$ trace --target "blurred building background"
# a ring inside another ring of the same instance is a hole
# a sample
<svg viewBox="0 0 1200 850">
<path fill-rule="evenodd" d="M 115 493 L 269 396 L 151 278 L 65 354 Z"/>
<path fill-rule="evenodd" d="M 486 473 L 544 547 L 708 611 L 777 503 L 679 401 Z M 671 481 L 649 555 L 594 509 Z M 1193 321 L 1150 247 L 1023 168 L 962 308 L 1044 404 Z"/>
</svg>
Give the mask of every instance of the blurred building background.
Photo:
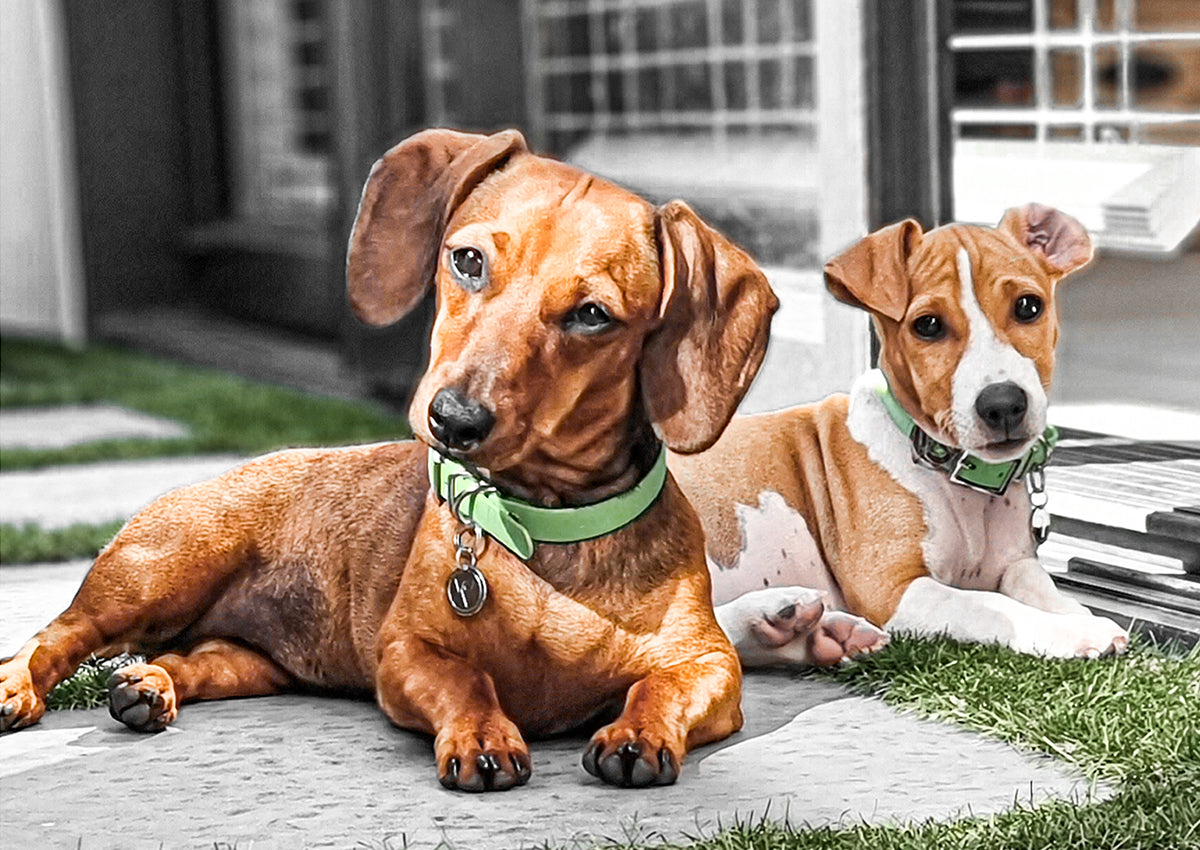
<svg viewBox="0 0 1200 850">
<path fill-rule="evenodd" d="M 175 0 L 7 0 L 0 15 L 0 264 L 0 322 L 4 332 L 57 336 L 68 341 L 115 340 L 201 357 L 254 361 L 245 340 L 264 336 L 335 354 L 336 380 L 402 397 L 421 369 L 431 304 L 390 330 L 359 327 L 343 304 L 344 247 L 363 179 L 382 150 L 421 127 L 521 128 L 537 148 L 622 183 L 657 201 L 683 197 L 765 265 L 782 301 L 768 362 L 746 405 L 777 407 L 844 389 L 870 358 L 867 322 L 823 295 L 821 261 L 872 228 L 912 215 L 928 226 L 954 219 L 995 223 L 1005 207 L 1036 200 L 1062 207 L 1085 221 L 1103 249 L 1097 266 L 1067 286 L 1058 398 L 1129 401 L 1199 408 L 1195 340 L 1200 332 L 1200 259 L 1193 234 L 1200 212 L 1200 3 L 1190 0 Z"/>
</svg>

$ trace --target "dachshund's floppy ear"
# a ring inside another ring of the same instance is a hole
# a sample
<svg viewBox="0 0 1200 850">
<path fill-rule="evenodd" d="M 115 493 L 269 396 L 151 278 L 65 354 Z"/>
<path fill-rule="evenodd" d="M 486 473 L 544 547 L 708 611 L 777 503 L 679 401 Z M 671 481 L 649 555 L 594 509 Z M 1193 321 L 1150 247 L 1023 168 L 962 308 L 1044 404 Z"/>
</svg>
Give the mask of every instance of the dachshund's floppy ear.
<svg viewBox="0 0 1200 850">
<path fill-rule="evenodd" d="M 864 237 L 841 254 L 827 262 L 824 268 L 825 283 L 831 294 L 838 300 L 899 322 L 903 319 L 909 299 L 909 284 L 906 268 L 908 259 L 924 234 L 918 222 L 911 218 L 878 230 Z"/>
<path fill-rule="evenodd" d="M 659 314 L 660 326 L 647 338 L 640 374 L 643 403 L 658 435 L 674 451 L 685 453 L 703 451 L 718 439 L 761 365 L 769 336 L 770 318 L 779 305 L 762 272 L 748 255 L 706 224 L 683 201 L 671 201 L 655 213 L 663 287 Z"/>
<path fill-rule="evenodd" d="M 482 180 L 514 154 L 527 149 L 523 136 L 514 129 L 487 136 L 434 128 L 416 134 L 390 149 L 374 166 L 364 188 L 348 247 L 347 270 L 348 297 L 355 314 L 367 324 L 382 326 L 396 321 L 417 305 L 433 279 L 445 227 L 458 206 Z"/>
<path fill-rule="evenodd" d="M 996 229 L 1006 232 L 1039 256 L 1049 272 L 1056 278 L 1064 276 L 1084 266 L 1093 258 L 1093 248 L 1091 240 L 1085 228 L 1074 218 L 1054 208 L 1032 202 L 1024 207 L 1008 209 Z"/>
</svg>

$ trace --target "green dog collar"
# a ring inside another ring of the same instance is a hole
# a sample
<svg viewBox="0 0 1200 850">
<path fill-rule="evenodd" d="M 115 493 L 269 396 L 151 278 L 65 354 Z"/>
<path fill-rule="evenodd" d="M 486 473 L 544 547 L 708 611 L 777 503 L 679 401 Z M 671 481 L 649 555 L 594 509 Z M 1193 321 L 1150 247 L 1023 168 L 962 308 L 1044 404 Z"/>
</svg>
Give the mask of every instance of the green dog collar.
<svg viewBox="0 0 1200 850">
<path fill-rule="evenodd" d="M 1029 471 L 1041 469 L 1047 463 L 1059 436 L 1055 426 L 1048 426 L 1040 437 L 1022 457 L 1006 462 L 990 462 L 936 441 L 919 428 L 912 417 L 901 405 L 888 384 L 885 376 L 880 372 L 881 380 L 875 389 L 894 424 L 911 440 L 914 461 L 947 473 L 952 481 L 974 489 L 994 495 L 1002 495 L 1012 481 L 1020 479 Z"/>
<path fill-rule="evenodd" d="M 596 503 L 577 507 L 547 508 L 501 494 L 497 488 L 463 464 L 432 449 L 428 453 L 428 466 L 431 485 L 439 498 L 449 503 L 456 516 L 465 523 L 475 525 L 523 560 L 531 558 L 537 542 L 563 544 L 580 542 L 609 534 L 636 520 L 656 501 L 664 486 L 667 475 L 666 450 L 664 445 L 649 472 L 630 490 Z"/>
</svg>

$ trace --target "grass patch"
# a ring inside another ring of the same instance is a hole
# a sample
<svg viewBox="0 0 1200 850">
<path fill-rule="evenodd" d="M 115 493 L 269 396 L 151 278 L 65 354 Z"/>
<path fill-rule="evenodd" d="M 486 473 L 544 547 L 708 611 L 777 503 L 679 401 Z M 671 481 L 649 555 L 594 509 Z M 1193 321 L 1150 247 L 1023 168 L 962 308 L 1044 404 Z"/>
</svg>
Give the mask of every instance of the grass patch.
<svg viewBox="0 0 1200 850">
<path fill-rule="evenodd" d="M 93 708 L 107 703 L 108 679 L 115 670 L 130 663 L 143 660 L 138 656 L 123 654 L 110 658 L 90 657 L 81 664 L 74 675 L 60 683 L 45 697 L 48 710 L 61 710 Z"/>
<path fill-rule="evenodd" d="M 40 340 L 0 339 L 0 407 L 8 408 L 68 404 L 110 403 L 175 420 L 191 429 L 189 438 L 162 440 L 135 439 L 105 441 L 60 449 L 9 449 L 0 458 L 0 469 L 7 471 L 83 462 L 224 452 L 252 455 L 290 446 L 332 446 L 405 438 L 411 433 L 404 418 L 369 403 L 312 396 L 284 387 L 250 380 L 111 347 L 95 346 L 76 352 Z"/>
<path fill-rule="evenodd" d="M 1041 752 L 1081 765 L 1091 776 L 1122 779 L 1156 775 L 1168 777 L 1178 768 L 1200 764 L 1200 645 L 1187 652 L 1169 652 L 1136 635 L 1130 652 L 1122 656 L 1093 660 L 1056 661 L 1019 654 L 994 645 L 961 644 L 947 639 L 927 640 L 898 635 L 884 652 L 846 668 L 826 673 L 859 693 L 880 697 L 888 704 L 975 729 L 1026 750 Z"/>
<path fill-rule="evenodd" d="M 28 523 L 19 526 L 9 523 L 0 523 L 0 564 L 15 564 L 53 562 L 84 558 L 94 558 L 123 525 L 123 521 L 95 524 L 77 524 L 58 529 L 44 530 L 36 524 Z"/>
</svg>

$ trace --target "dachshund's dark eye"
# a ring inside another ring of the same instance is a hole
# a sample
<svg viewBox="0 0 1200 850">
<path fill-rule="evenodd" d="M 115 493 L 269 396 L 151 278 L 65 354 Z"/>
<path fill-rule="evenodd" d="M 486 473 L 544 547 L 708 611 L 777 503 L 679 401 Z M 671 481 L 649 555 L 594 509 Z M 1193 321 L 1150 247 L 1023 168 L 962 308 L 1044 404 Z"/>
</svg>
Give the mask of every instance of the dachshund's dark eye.
<svg viewBox="0 0 1200 850">
<path fill-rule="evenodd" d="M 608 311 L 600 305 L 592 302 L 588 302 L 572 310 L 565 318 L 564 325 L 567 330 L 572 332 L 590 334 L 598 333 L 608 328 L 614 323 L 614 319 Z"/>
<path fill-rule="evenodd" d="M 1032 295 L 1025 295 L 1018 298 L 1014 303 L 1013 313 L 1015 318 L 1020 322 L 1025 323 L 1030 323 L 1036 320 L 1043 313 L 1043 302 L 1039 297 Z"/>
<path fill-rule="evenodd" d="M 474 247 L 464 247 L 453 249 L 450 253 L 450 265 L 455 278 L 465 288 L 471 291 L 478 291 L 484 284 L 485 280 L 486 262 L 482 251 Z"/>
<path fill-rule="evenodd" d="M 915 334 L 919 337 L 926 340 L 937 340 L 945 336 L 946 330 L 943 322 L 939 317 L 932 315 L 923 315 L 914 320 L 912 327 Z"/>
</svg>

